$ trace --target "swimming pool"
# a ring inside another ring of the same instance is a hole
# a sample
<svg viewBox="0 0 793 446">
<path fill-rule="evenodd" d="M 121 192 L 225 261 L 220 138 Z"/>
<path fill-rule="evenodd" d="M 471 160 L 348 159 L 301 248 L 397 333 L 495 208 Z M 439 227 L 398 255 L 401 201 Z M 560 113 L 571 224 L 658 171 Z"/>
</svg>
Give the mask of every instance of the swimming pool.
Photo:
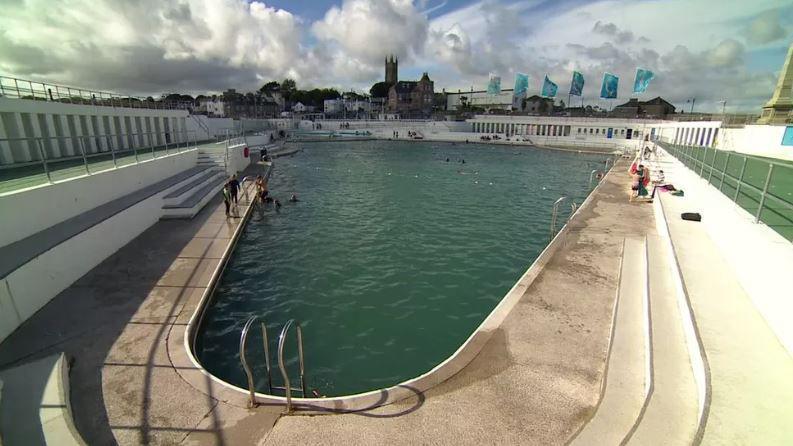
<svg viewBox="0 0 793 446">
<path fill-rule="evenodd" d="M 249 221 L 219 282 L 196 338 L 195 352 L 202 365 L 215 376 L 245 389 L 247 385 L 238 354 L 240 329 L 249 315 L 258 315 L 270 326 L 270 352 L 276 349 L 277 331 L 291 318 L 302 322 L 306 362 L 307 387 L 325 396 L 348 395 L 388 387 L 423 374 L 450 356 L 485 318 L 547 244 L 551 205 L 563 194 L 581 203 L 588 192 L 589 171 L 602 167 L 605 156 L 487 145 L 369 141 L 303 144 L 304 150 L 292 158 L 277 159 L 270 183 L 272 193 L 285 204 L 279 212 L 269 211 L 261 221 Z M 267 392 L 260 333 L 253 331 L 247 345 L 258 392 Z M 296 347 L 288 346 L 292 378 L 296 377 Z M 286 203 L 292 192 L 299 194 L 299 203 Z M 281 385 L 279 375 L 274 372 L 274 384 Z M 570 210 L 562 208 L 562 222 Z"/>
</svg>

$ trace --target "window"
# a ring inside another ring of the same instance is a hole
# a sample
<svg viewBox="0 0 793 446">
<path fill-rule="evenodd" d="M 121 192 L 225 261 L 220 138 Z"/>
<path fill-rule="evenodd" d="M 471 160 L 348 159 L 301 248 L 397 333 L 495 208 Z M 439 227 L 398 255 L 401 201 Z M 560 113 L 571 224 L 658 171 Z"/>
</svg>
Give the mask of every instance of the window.
<svg viewBox="0 0 793 446">
<path fill-rule="evenodd" d="M 589 128 L 589 133 L 592 134 L 593 134 L 593 129 L 591 128 Z"/>
<path fill-rule="evenodd" d="M 595 129 L 595 134 L 599 134 L 599 130 L 601 129 Z"/>
<path fill-rule="evenodd" d="M 578 132 L 580 135 L 581 131 L 581 128 L 578 128 L 577 130 L 577 134 Z"/>
</svg>

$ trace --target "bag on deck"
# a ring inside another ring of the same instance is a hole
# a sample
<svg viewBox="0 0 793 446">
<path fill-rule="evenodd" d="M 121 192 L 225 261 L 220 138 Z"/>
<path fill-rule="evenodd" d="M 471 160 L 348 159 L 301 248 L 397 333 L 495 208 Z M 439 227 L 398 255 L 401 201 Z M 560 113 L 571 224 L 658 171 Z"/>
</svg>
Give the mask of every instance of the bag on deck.
<svg viewBox="0 0 793 446">
<path fill-rule="evenodd" d="M 680 217 L 684 220 L 695 221 L 699 222 L 702 219 L 701 214 L 697 213 L 682 213 Z"/>
</svg>

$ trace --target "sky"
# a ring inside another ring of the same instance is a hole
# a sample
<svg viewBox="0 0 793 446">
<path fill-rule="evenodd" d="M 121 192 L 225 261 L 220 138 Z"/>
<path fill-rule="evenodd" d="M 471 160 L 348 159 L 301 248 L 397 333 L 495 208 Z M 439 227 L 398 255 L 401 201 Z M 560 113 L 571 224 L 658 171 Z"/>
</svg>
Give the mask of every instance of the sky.
<svg viewBox="0 0 793 446">
<path fill-rule="evenodd" d="M 229 88 L 250 92 L 270 80 L 295 79 L 299 88 L 326 87 L 363 91 L 384 77 L 383 61 L 386 53 L 399 56 L 399 80 L 417 79 L 428 71 L 437 91 L 484 90 L 490 74 L 502 77 L 502 87 L 510 89 L 516 72 L 530 75 L 529 94 L 537 94 L 546 75 L 559 85 L 559 98 L 566 101 L 573 69 L 585 74 L 584 102 L 608 107 L 608 102 L 597 98 L 605 71 L 620 77 L 618 104 L 630 98 L 636 67 L 652 70 L 657 75 L 640 100 L 661 96 L 688 112 L 695 97 L 695 111 L 720 111 L 725 100 L 727 112 L 757 112 L 770 97 L 793 37 L 793 0 L 267 0 L 0 0 L 0 75 L 135 95 L 157 95 L 173 92 L 194 94 L 219 92 Z"/>
</svg>

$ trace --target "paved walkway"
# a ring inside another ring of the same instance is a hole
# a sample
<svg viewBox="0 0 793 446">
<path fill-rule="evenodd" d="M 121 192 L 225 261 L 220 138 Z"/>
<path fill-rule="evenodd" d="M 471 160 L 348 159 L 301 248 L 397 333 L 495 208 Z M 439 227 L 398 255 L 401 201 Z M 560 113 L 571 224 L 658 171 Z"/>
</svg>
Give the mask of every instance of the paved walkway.
<svg viewBox="0 0 793 446">
<path fill-rule="evenodd" d="M 217 198 L 192 221 L 161 221 L 98 266 L 46 306 L 0 346 L 0 368 L 63 350 L 74 359 L 70 376 L 75 423 L 88 444 L 297 444 L 388 443 L 392 444 L 465 443 L 562 444 L 591 416 L 600 393 L 624 237 L 644 237 L 647 228 L 654 228 L 651 204 L 627 203 L 625 166 L 608 176 L 591 203 L 580 211 L 563 243 L 477 357 L 463 371 L 433 389 L 408 400 L 366 412 L 342 415 L 280 417 L 280 406 L 248 410 L 236 399 L 205 392 L 214 386 L 196 386 L 184 380 L 183 375 L 199 373 L 191 367 L 176 371 L 171 359 L 183 354 L 182 331 L 239 222 L 226 219 Z"/>
</svg>

